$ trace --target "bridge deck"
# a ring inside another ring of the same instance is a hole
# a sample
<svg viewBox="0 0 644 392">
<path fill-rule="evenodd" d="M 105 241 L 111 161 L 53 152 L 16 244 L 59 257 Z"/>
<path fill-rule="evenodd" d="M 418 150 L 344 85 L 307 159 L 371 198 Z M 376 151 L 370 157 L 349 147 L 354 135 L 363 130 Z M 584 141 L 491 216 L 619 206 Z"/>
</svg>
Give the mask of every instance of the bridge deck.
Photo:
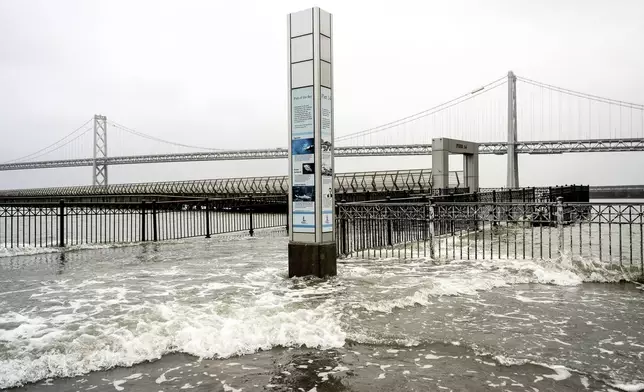
<svg viewBox="0 0 644 392">
<path fill-rule="evenodd" d="M 284 148 L 274 148 L 273 149 L 239 150 L 149 155 L 108 157 L 95 160 L 100 164 L 113 165 L 160 163 L 230 160 L 275 159 L 287 158 L 288 150 Z M 590 152 L 613 152 L 644 151 L 644 138 L 623 138 L 621 139 L 598 139 L 547 141 L 522 141 L 516 143 L 516 152 L 522 154 L 552 154 Z M 334 157 L 402 156 L 421 155 L 431 155 L 432 148 L 431 144 L 413 144 L 405 145 L 359 146 L 334 147 Z M 30 162 L 20 162 L 0 164 L 0 171 L 92 166 L 94 162 L 93 158 Z M 507 153 L 507 142 L 480 142 L 479 154 L 489 154 L 502 155 Z"/>
</svg>

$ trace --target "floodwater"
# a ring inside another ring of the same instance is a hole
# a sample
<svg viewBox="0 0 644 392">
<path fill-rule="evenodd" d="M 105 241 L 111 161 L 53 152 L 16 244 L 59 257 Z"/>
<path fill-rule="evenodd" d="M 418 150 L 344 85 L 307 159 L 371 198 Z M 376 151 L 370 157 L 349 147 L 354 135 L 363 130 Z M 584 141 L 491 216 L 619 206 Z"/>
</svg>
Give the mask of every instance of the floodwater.
<svg viewBox="0 0 644 392">
<path fill-rule="evenodd" d="M 422 258 L 410 260 L 353 258 L 339 263 L 338 276 L 327 280 L 287 278 L 287 238 L 267 231 L 254 238 L 238 236 L 203 238 L 161 243 L 0 257 L 0 389 L 16 387 L 15 391 L 317 391 L 584 391 L 644 391 L 644 287 L 618 281 L 631 278 L 626 272 L 589 260 L 463 260 L 436 262 Z"/>
</svg>

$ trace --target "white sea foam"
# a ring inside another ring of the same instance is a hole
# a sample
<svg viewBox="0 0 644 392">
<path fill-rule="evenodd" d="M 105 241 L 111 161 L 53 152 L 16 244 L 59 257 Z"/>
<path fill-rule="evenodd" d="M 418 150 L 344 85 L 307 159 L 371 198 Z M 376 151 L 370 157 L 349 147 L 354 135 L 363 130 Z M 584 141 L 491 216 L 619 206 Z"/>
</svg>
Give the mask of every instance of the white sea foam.
<svg viewBox="0 0 644 392">
<path fill-rule="evenodd" d="M 555 365 L 549 366 L 545 365 L 541 365 L 547 367 L 555 371 L 556 375 L 544 375 L 544 377 L 552 379 L 556 381 L 561 381 L 571 377 L 572 374 L 563 366 Z"/>
<path fill-rule="evenodd" d="M 250 295 L 241 295 L 237 302 L 202 301 L 191 306 L 182 300 L 163 303 L 139 302 L 132 301 L 142 293 L 122 287 L 101 285 L 102 280 L 94 280 L 95 287 L 83 280 L 73 287 L 64 281 L 55 282 L 55 287 L 45 287 L 39 295 L 44 300 L 65 291 L 77 293 L 76 303 L 52 306 L 66 312 L 52 317 L 40 316 L 37 309 L 33 314 L 10 312 L 0 315 L 0 322 L 12 327 L 0 330 L 0 342 L 9 344 L 10 358 L 0 360 L 0 389 L 53 377 L 69 377 L 118 366 L 130 366 L 145 361 L 157 359 L 167 353 L 182 352 L 201 357 L 218 357 L 223 358 L 266 350 L 276 346 L 332 348 L 344 345 L 346 335 L 340 325 L 338 312 L 334 310 L 333 300 L 322 301 L 316 306 L 298 306 L 302 298 L 318 296 L 327 290 L 324 284 L 299 290 L 299 296 L 276 295 L 269 292 L 254 297 L 250 286 Z M 119 311 L 117 317 L 100 315 L 109 309 Z M 165 373 L 155 380 L 159 383 L 167 382 Z M 208 289 L 221 289 L 219 285 L 210 285 Z M 122 388 L 120 379 L 114 388 Z M 160 283 L 158 289 L 167 285 Z M 238 288 L 245 285 L 231 285 Z"/>
<path fill-rule="evenodd" d="M 417 289 L 409 294 L 379 301 L 364 301 L 359 305 L 370 311 L 390 312 L 394 309 L 418 306 L 427 306 L 431 305 L 433 297 L 471 295 L 501 287 L 507 287 L 515 284 L 536 283 L 566 286 L 583 284 L 584 277 L 575 270 L 555 262 L 551 262 L 527 260 L 481 260 L 471 261 L 461 260 L 429 267 L 427 273 L 428 277 L 414 283 L 411 287 Z M 380 276 L 379 271 L 360 272 L 360 281 L 369 281 L 373 284 Z M 381 281 L 382 286 L 392 289 L 388 281 Z M 524 297 L 519 297 L 524 301 L 534 301 Z M 350 271 L 348 276 L 354 276 L 355 271 Z"/>
<path fill-rule="evenodd" d="M 637 382 L 639 383 L 625 384 L 611 384 L 611 386 L 625 392 L 637 392 L 644 391 L 644 383 L 641 383 Z"/>
</svg>

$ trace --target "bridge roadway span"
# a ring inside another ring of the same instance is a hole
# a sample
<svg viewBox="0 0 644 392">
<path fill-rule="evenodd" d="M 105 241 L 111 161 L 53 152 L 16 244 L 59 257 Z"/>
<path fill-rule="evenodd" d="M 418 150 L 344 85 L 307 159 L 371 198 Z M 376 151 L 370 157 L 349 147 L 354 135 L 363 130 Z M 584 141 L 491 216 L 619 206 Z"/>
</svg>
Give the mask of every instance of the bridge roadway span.
<svg viewBox="0 0 644 392">
<path fill-rule="evenodd" d="M 269 149 L 217 151 L 189 153 L 109 157 L 96 160 L 100 164 L 115 165 L 184 162 L 230 160 L 275 159 L 287 158 L 288 150 L 284 148 Z M 640 138 L 630 139 L 599 139 L 552 141 L 530 141 L 518 142 L 516 146 L 517 152 L 523 154 L 552 154 L 590 152 L 611 152 L 644 151 L 644 139 Z M 335 147 L 333 154 L 337 157 L 401 156 L 422 155 L 431 155 L 432 149 L 431 144 L 407 145 L 358 146 L 350 147 Z M 92 158 L 48 161 L 5 163 L 0 165 L 0 171 L 92 166 L 96 161 Z M 479 154 L 489 154 L 502 155 L 507 153 L 507 142 L 491 142 L 480 144 Z"/>
</svg>

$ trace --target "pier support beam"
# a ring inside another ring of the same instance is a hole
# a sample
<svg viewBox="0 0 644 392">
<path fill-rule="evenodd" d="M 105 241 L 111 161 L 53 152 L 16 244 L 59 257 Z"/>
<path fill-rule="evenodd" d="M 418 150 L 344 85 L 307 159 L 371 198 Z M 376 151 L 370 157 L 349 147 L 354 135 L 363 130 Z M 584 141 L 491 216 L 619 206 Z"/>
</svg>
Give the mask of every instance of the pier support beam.
<svg viewBox="0 0 644 392">
<path fill-rule="evenodd" d="M 333 99 L 332 16 L 328 13 L 316 7 L 288 15 L 288 51 L 289 141 L 289 177 L 290 181 L 288 225 L 290 229 L 288 251 L 289 277 L 312 275 L 319 277 L 333 276 L 337 273 L 334 225 L 334 209 Z"/>
</svg>

